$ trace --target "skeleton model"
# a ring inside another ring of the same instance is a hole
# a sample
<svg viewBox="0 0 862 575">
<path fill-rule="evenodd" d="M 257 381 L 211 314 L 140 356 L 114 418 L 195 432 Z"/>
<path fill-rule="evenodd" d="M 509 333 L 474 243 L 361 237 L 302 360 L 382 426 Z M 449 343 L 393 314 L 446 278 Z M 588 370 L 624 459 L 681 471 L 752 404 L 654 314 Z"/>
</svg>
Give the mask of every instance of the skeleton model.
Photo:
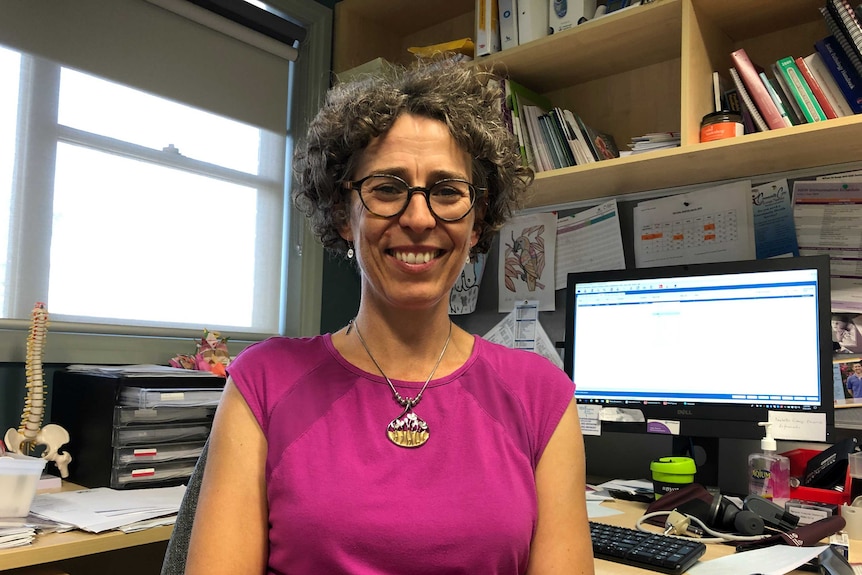
<svg viewBox="0 0 862 575">
<path fill-rule="evenodd" d="M 9 450 L 27 455 L 37 444 L 46 447 L 41 457 L 55 463 L 63 478 L 68 477 L 68 467 L 71 457 L 68 452 L 60 453 L 58 449 L 69 442 L 70 436 L 64 428 L 55 424 L 42 425 L 46 401 L 42 357 L 47 331 L 47 309 L 43 303 L 37 302 L 32 313 L 31 326 L 27 343 L 26 364 L 27 394 L 20 424 L 18 429 L 10 428 L 5 435 L 5 444 Z"/>
</svg>

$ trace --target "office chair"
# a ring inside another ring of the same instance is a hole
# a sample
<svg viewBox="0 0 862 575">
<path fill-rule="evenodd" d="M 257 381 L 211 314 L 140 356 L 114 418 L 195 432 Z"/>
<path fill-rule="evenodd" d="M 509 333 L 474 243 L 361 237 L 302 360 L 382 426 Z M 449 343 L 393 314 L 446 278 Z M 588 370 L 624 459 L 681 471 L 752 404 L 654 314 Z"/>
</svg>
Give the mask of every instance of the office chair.
<svg viewBox="0 0 862 575">
<path fill-rule="evenodd" d="M 207 441 L 191 474 L 166 551 L 160 575 L 183 575 L 184 573 L 197 501 L 200 489 L 207 457 L 208 441 Z"/>
</svg>

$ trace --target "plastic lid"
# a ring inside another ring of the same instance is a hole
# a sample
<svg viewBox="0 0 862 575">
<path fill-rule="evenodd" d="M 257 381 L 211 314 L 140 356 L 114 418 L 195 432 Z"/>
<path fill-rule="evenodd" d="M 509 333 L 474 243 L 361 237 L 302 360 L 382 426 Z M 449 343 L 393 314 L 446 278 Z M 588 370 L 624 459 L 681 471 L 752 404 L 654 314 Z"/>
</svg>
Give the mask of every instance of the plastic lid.
<svg viewBox="0 0 862 575">
<path fill-rule="evenodd" d="M 775 440 L 772 436 L 771 429 L 772 422 L 759 422 L 758 425 L 765 428 L 765 437 L 761 441 L 761 448 L 765 451 L 777 451 L 777 444 Z"/>
<path fill-rule="evenodd" d="M 690 475 L 696 473 L 696 468 L 695 461 L 689 457 L 662 457 L 649 463 L 651 472 L 658 472 L 670 474 L 677 474 Z"/>
</svg>

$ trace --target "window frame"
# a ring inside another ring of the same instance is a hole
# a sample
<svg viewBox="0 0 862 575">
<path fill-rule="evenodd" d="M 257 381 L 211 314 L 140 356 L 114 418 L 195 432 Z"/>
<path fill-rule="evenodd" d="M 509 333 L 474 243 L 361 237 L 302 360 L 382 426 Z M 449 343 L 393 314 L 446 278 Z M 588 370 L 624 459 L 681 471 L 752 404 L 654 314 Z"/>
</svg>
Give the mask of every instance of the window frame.
<svg viewBox="0 0 862 575">
<path fill-rule="evenodd" d="M 292 184 L 290 165 L 294 138 L 303 133 L 310 119 L 319 107 L 328 88 L 332 37 L 332 9 L 311 0 L 268 0 L 269 4 L 293 18 L 308 31 L 306 37 L 299 47 L 299 58 L 290 64 L 288 98 L 289 111 L 285 151 L 286 157 L 283 205 L 284 212 L 281 290 L 278 307 L 281 311 L 278 333 L 289 336 L 303 336 L 319 334 L 321 301 L 323 250 L 306 225 L 303 217 L 289 201 Z M 186 351 L 201 335 L 201 330 L 126 326 L 50 321 L 43 359 L 44 363 L 110 363 L 117 364 L 150 363 L 165 364 L 170 357 Z M 28 320 L 0 319 L 0 362 L 20 362 L 25 361 Z M 36 233 L 40 226 L 27 225 L 13 230 L 11 249 L 22 250 L 25 245 L 29 255 L 50 260 L 50 237 Z M 259 334 L 225 333 L 230 339 L 230 353 L 235 354 L 247 345 L 262 338 Z M 36 121 L 27 128 L 56 131 L 56 120 L 36 115 Z M 31 309 L 35 302 L 11 301 L 8 309 Z M 41 202 L 40 194 L 20 194 L 20 202 Z M 34 184 L 43 189 L 53 190 L 53 172 L 45 180 Z M 41 209 L 44 226 L 51 227 L 51 214 Z M 63 130 L 53 137 L 63 141 L 75 135 Z M 59 84 L 59 66 L 47 72 L 56 75 L 55 81 Z M 14 291 L 20 294 L 37 293 L 25 287 Z M 58 91 L 46 91 L 51 98 L 58 98 Z M 38 211 L 28 207 L 30 214 Z"/>
</svg>

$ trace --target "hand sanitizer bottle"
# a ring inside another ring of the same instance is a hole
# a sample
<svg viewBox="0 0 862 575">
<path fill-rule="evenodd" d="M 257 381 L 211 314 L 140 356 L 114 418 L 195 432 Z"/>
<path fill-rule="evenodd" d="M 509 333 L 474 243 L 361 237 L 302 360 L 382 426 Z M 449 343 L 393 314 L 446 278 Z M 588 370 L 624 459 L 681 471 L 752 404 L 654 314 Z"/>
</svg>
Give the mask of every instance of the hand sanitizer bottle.
<svg viewBox="0 0 862 575">
<path fill-rule="evenodd" d="M 759 422 L 758 425 L 765 428 L 765 436 L 761 441 L 761 452 L 751 454 L 748 458 L 749 486 L 749 494 L 754 494 L 769 499 L 780 505 L 784 505 L 790 498 L 790 462 L 788 458 L 777 453 L 777 446 L 770 429 L 771 422 Z"/>
</svg>

